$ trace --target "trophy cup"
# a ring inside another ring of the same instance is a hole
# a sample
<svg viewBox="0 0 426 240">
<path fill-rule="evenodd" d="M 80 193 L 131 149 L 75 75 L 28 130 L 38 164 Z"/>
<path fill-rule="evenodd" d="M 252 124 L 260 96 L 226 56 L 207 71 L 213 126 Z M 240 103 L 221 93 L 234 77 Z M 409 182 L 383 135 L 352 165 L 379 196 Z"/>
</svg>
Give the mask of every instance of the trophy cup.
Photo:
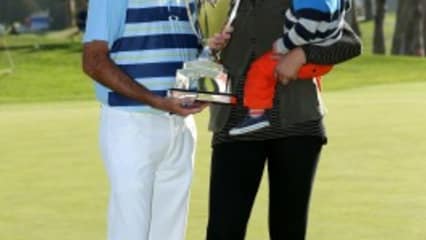
<svg viewBox="0 0 426 240">
<path fill-rule="evenodd" d="M 169 90 L 169 96 L 177 98 L 184 98 L 191 99 L 195 101 L 228 104 L 236 104 L 237 98 L 231 93 L 230 80 L 223 65 L 219 63 L 209 47 L 205 45 L 199 56 L 196 60 L 185 62 L 182 69 L 177 70 L 175 87 Z M 196 23 L 193 18 L 190 10 L 188 0 L 186 0 L 186 4 L 189 21 L 194 32 L 202 43 L 203 41 L 203 37 L 201 31 L 196 29 Z M 236 0 L 234 4 L 227 22 L 226 27 L 230 26 L 235 18 L 239 6 L 240 0 Z"/>
</svg>

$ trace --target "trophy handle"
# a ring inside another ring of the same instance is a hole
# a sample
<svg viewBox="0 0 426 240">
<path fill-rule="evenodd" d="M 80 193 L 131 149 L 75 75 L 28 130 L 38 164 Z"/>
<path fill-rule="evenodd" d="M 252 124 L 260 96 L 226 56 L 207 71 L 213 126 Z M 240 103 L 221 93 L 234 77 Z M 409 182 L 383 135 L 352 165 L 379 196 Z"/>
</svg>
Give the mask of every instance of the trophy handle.
<svg viewBox="0 0 426 240">
<path fill-rule="evenodd" d="M 205 80 L 199 82 L 199 87 L 200 91 L 208 91 L 207 89 L 211 90 L 213 92 L 220 92 L 220 89 L 218 83 L 214 80 L 216 79 L 210 78 L 207 79 L 211 79 L 210 84 L 212 84 L 212 89 L 209 89 L 207 86 L 206 80 L 205 79 L 207 78 L 201 78 Z"/>
<path fill-rule="evenodd" d="M 241 2 L 241 0 L 235 0 L 235 4 L 234 4 L 230 14 L 227 22 L 225 26 L 227 28 L 231 27 L 231 26 L 237 15 L 237 12 Z"/>
<path fill-rule="evenodd" d="M 228 75 L 227 73 L 228 77 L 226 84 L 226 91 L 230 93 L 232 92 L 232 86 L 231 82 L 232 80 L 230 76 L 229 77 L 229 73 Z"/>
</svg>

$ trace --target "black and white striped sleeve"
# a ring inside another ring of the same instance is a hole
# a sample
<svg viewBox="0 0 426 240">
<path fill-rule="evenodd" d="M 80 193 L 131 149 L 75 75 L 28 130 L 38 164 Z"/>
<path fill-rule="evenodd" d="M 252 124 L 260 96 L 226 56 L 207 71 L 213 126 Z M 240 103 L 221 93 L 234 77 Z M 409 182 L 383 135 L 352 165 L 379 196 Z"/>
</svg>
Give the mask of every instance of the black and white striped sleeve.
<svg viewBox="0 0 426 240">
<path fill-rule="evenodd" d="M 286 14 L 286 21 L 289 20 L 294 23 L 291 28 L 284 32 L 283 36 L 274 43 L 274 47 L 275 51 L 285 54 L 286 53 L 294 48 L 309 44 L 330 45 L 337 41 L 341 37 L 342 21 L 342 17 L 337 14 L 324 13 L 322 12 L 310 9 L 304 9 L 292 14 L 290 10 Z"/>
</svg>

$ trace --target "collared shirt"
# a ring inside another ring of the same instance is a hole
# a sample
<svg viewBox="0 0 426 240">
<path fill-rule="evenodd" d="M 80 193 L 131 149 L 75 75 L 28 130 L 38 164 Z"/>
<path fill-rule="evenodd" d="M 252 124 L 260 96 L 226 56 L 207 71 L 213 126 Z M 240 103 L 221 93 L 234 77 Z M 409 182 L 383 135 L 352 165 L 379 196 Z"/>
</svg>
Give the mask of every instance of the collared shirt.
<svg viewBox="0 0 426 240">
<path fill-rule="evenodd" d="M 182 67 L 183 62 L 195 59 L 198 53 L 199 45 L 198 39 L 194 32 L 188 17 L 187 5 L 186 0 L 90 0 L 86 32 L 84 42 L 98 40 L 107 42 L 110 50 L 110 58 L 116 63 L 119 68 L 137 82 L 143 85 L 156 94 L 165 97 L 168 89 L 174 87 L 176 70 Z M 115 92 L 96 82 L 96 95 L 98 100 L 105 104 L 130 111 L 158 111 L 141 103 Z M 194 14 L 194 3 L 190 3 L 191 9 Z"/>
</svg>

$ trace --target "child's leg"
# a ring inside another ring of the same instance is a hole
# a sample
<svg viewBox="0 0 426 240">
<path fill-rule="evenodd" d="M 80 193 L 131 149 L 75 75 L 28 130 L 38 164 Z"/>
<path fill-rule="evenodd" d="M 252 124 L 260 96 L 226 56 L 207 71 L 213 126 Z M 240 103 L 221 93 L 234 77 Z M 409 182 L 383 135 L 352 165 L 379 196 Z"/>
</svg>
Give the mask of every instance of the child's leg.
<svg viewBox="0 0 426 240">
<path fill-rule="evenodd" d="M 248 72 L 244 90 L 244 106 L 250 109 L 267 109 L 272 108 L 273 104 L 273 98 L 275 91 L 276 80 L 274 76 L 274 70 L 277 63 L 272 57 L 272 52 L 268 52 L 252 63 Z"/>
<path fill-rule="evenodd" d="M 274 70 L 277 63 L 276 61 L 272 59 L 271 53 L 265 55 L 253 62 L 247 74 L 247 78 L 244 90 L 244 105 L 249 109 L 249 113 L 243 120 L 230 130 L 229 135 L 234 136 L 249 133 L 266 127 L 270 125 L 269 121 L 265 114 L 265 110 L 273 107 L 273 97 L 275 93 L 275 89 L 276 81 L 274 75 Z"/>
</svg>

